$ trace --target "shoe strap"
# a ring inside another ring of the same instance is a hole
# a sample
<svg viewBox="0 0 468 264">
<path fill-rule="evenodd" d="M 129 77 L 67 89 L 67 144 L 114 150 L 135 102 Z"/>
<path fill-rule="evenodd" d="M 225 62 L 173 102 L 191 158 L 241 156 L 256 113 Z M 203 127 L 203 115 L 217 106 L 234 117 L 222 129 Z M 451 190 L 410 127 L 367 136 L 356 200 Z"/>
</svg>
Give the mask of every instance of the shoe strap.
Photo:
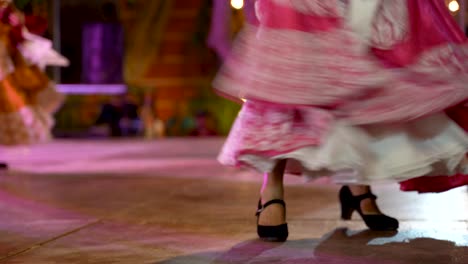
<svg viewBox="0 0 468 264">
<path fill-rule="evenodd" d="M 271 200 L 262 205 L 261 203 L 261 199 L 260 201 L 259 199 L 258 208 L 256 212 L 256 216 L 259 216 L 261 212 L 267 208 L 269 206 L 273 204 L 280 204 L 284 207 L 286 208 L 286 205 L 284 201 L 280 199 L 274 199 L 272 200 Z"/>
<path fill-rule="evenodd" d="M 354 200 L 360 203 L 362 200 L 369 199 L 376 200 L 377 198 L 377 196 L 370 192 L 366 193 L 361 195 L 353 196 Z"/>
</svg>

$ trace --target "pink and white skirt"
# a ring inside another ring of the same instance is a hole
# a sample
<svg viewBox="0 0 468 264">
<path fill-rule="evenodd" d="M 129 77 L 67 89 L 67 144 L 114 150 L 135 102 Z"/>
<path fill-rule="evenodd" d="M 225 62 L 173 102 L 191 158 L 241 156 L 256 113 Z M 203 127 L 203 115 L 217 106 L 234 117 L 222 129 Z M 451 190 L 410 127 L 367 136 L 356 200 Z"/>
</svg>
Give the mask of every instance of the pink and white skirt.
<svg viewBox="0 0 468 264">
<path fill-rule="evenodd" d="M 468 138 L 463 130 L 444 114 L 445 110 L 468 101 L 468 90 L 465 80 L 457 81 L 445 72 L 428 71 L 426 66 L 436 63 L 429 59 L 421 58 L 420 67 L 411 67 L 400 69 L 389 68 L 369 53 L 368 45 L 347 27 L 340 13 L 329 13 L 306 12 L 287 6 L 297 2 L 264 0 L 258 2 L 259 26 L 247 26 L 237 39 L 232 52 L 215 81 L 214 86 L 219 93 L 230 98 L 242 98 L 247 100 L 238 116 L 219 158 L 222 164 L 252 167 L 262 172 L 270 172 L 278 160 L 290 160 L 289 172 L 299 173 L 312 177 L 328 176 L 340 183 L 369 183 L 391 181 L 401 181 L 421 176 L 465 174 L 464 157 L 468 147 Z M 315 3 L 320 6 L 323 1 L 304 1 L 311 4 Z"/>
<path fill-rule="evenodd" d="M 309 107 L 288 107 L 253 101 L 248 101 L 244 105 L 218 158 L 222 164 L 232 166 L 244 166 L 253 168 L 261 172 L 271 172 L 278 160 L 288 160 L 288 173 L 301 174 L 308 178 L 331 177 L 333 181 L 343 184 L 368 184 L 382 182 L 397 182 L 421 176 L 454 175 L 468 172 L 462 161 L 468 147 L 468 138 L 463 130 L 442 113 L 404 124 L 360 126 L 353 126 L 336 119 L 328 112 L 321 109 Z"/>
</svg>

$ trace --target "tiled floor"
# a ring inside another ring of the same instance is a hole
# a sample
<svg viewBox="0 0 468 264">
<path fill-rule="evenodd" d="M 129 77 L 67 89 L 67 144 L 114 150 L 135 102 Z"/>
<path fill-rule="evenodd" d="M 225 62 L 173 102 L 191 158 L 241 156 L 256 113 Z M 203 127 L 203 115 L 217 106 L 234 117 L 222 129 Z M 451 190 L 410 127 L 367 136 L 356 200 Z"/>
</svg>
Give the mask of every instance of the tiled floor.
<svg viewBox="0 0 468 264">
<path fill-rule="evenodd" d="M 12 164 L 12 171 L 0 174 L 0 263 L 22 263 L 31 264 L 54 263 L 164 263 L 168 264 L 181 263 L 347 263 L 384 264 L 417 263 L 468 264 L 468 189 L 461 188 L 442 194 L 421 195 L 399 192 L 396 185 L 375 187 L 382 209 L 401 220 L 401 227 L 399 233 L 383 233 L 366 231 L 362 222 L 357 218 L 350 222 L 341 222 L 338 218 L 337 187 L 324 181 L 305 184 L 297 177 L 291 176 L 287 178 L 288 221 L 290 225 L 290 239 L 281 245 L 256 241 L 254 212 L 260 181 L 259 175 L 248 171 L 225 168 L 217 164 L 215 158 L 223 139 L 208 139 L 200 140 L 175 139 L 159 141 L 58 141 L 47 145 L 22 148 L 0 149 L 0 159 L 6 159 Z"/>
</svg>

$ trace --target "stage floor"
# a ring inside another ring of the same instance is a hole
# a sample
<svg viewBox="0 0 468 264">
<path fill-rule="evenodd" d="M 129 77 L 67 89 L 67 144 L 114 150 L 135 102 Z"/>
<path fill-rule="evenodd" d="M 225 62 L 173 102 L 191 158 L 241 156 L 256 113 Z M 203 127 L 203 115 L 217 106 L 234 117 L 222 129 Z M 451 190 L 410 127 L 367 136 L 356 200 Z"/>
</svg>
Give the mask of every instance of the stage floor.
<svg viewBox="0 0 468 264">
<path fill-rule="evenodd" d="M 11 163 L 11 171 L 0 173 L 0 263 L 44 264 L 49 263 L 127 263 L 131 264 L 148 263 L 236 263 L 295 263 L 398 264 L 426 263 L 435 264 L 468 264 L 468 189 L 462 188 L 441 194 L 420 195 L 399 192 L 396 184 L 375 187 L 382 210 L 400 219 L 401 227 L 398 233 L 383 233 L 366 231 L 362 222 L 356 216 L 350 223 L 338 220 L 337 186 L 321 181 L 305 184 L 297 177 L 288 176 L 286 194 L 291 238 L 284 244 L 263 243 L 256 240 L 254 215 L 261 177 L 253 172 L 221 167 L 214 159 L 224 139 L 211 139 L 175 139 L 148 141 L 140 140 L 56 141 L 49 144 L 25 148 L 0 148 L 0 158 Z"/>
</svg>

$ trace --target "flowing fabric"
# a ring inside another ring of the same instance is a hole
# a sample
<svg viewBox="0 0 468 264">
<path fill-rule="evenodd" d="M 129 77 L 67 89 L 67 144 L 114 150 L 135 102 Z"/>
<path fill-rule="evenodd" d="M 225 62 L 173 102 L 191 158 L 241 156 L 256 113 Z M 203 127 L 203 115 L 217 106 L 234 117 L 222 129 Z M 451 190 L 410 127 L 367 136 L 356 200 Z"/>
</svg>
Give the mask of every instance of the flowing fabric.
<svg viewBox="0 0 468 264">
<path fill-rule="evenodd" d="M 314 106 L 333 110 L 335 115 L 351 123 L 360 125 L 384 122 L 405 122 L 436 113 L 463 102 L 468 95 L 468 90 L 462 81 L 455 82 L 444 75 L 428 73 L 423 66 L 403 71 L 383 68 L 380 62 L 373 58 L 363 49 L 365 45 L 358 36 L 344 25 L 344 9 L 341 1 L 328 1 L 324 2 L 306 1 L 259 0 L 256 5 L 260 26 L 249 25 L 239 37 L 230 57 L 225 64 L 214 84 L 219 93 L 228 97 L 269 102 L 294 106 Z"/>
<path fill-rule="evenodd" d="M 369 43 L 365 42 L 345 24 L 347 9 L 346 1 L 286 0 L 258 0 L 256 6 L 259 25 L 249 25 L 238 38 L 230 55 L 215 81 L 214 85 L 218 92 L 230 98 L 243 98 L 247 100 L 243 107 L 219 156 L 219 160 L 226 165 L 252 167 L 262 172 L 270 172 L 278 160 L 289 159 L 288 171 L 312 177 L 327 176 L 340 183 L 355 183 L 368 184 L 376 182 L 400 181 L 426 175 L 451 175 L 467 170 L 461 163 L 468 147 L 468 138 L 463 130 L 444 114 L 445 110 L 462 102 L 468 98 L 468 91 L 463 82 L 427 70 L 427 65 L 434 67 L 429 60 L 421 60 L 419 67 L 399 69 L 386 67 L 366 50 Z M 387 24 L 387 19 L 377 21 L 386 22 L 377 26 L 392 30 L 391 39 L 385 39 L 381 34 L 370 41 L 396 43 L 406 39 L 405 23 Z M 402 18 L 401 7 L 390 4 L 384 10 L 387 18 Z"/>
<path fill-rule="evenodd" d="M 402 30 L 407 32 L 406 38 L 396 41 L 384 48 L 379 43 L 378 38 L 374 39 L 372 52 L 390 67 L 405 67 L 422 69 L 426 72 L 443 76 L 448 80 L 452 79 L 455 82 L 467 83 L 468 73 L 468 45 L 466 36 L 453 19 L 443 1 L 435 0 L 412 0 L 406 2 L 405 7 L 409 15 L 406 28 Z M 401 183 L 401 189 L 407 191 L 430 192 L 440 192 L 468 184 L 468 175 L 458 174 L 449 176 L 427 177 L 418 178 L 407 181 Z M 447 110 L 447 115 L 466 131 L 468 131 L 468 110 L 465 104 L 459 104 Z M 386 33 L 376 22 L 373 36 L 378 36 Z M 401 26 L 401 20 L 395 19 L 385 21 L 395 27 Z M 383 17 L 382 9 L 378 16 Z"/>
</svg>

